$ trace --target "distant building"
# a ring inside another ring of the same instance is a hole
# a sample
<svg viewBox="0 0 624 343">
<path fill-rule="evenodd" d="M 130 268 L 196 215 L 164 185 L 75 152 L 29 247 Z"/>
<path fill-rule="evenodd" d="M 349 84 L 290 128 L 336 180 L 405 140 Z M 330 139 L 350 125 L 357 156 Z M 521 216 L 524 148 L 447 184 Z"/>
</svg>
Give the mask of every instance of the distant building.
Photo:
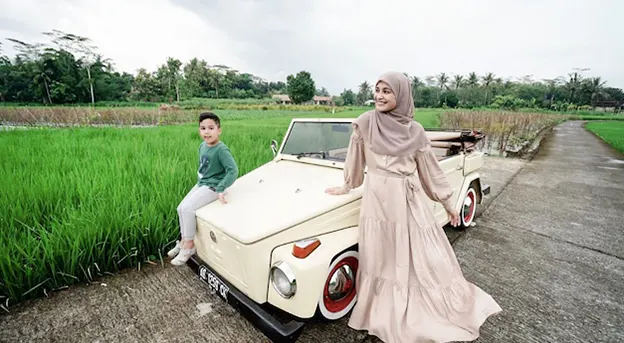
<svg viewBox="0 0 624 343">
<path fill-rule="evenodd" d="M 288 95 L 282 94 L 276 94 L 272 96 L 273 99 L 277 99 L 280 104 L 292 104 L 292 100 L 290 99 Z"/>
<path fill-rule="evenodd" d="M 314 96 L 313 99 L 304 103 L 305 104 L 323 105 L 334 106 L 335 104 L 333 101 L 332 97 L 326 96 Z M 272 98 L 277 100 L 280 104 L 291 104 L 293 103 L 289 96 L 285 94 L 276 94 L 272 96 Z"/>
<path fill-rule="evenodd" d="M 315 105 L 334 105 L 334 103 L 332 99 L 332 97 L 326 96 L 314 96 L 313 99 Z"/>
</svg>

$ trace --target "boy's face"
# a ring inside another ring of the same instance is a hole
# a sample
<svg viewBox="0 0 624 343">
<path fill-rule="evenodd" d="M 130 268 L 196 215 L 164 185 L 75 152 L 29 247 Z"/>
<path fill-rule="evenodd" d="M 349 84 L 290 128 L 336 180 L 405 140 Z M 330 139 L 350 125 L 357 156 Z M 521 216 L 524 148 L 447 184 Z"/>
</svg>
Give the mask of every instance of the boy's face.
<svg viewBox="0 0 624 343">
<path fill-rule="evenodd" d="M 200 123 L 199 128 L 199 133 L 202 138 L 208 145 L 212 145 L 216 144 L 219 140 L 219 135 L 221 134 L 221 130 L 212 119 L 205 119 Z"/>
</svg>

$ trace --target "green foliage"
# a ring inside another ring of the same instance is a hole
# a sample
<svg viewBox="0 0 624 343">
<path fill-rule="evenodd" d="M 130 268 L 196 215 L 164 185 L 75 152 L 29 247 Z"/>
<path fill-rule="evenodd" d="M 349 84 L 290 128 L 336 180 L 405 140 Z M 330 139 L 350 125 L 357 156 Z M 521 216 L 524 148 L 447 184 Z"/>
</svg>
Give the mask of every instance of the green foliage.
<svg viewBox="0 0 624 343">
<path fill-rule="evenodd" d="M 52 45 L 33 44 L 9 38 L 18 52 L 12 59 L 0 54 L 0 102 L 43 104 L 47 105 L 92 103 L 105 102 L 162 102 L 179 104 L 192 99 L 271 99 L 274 94 L 289 94 L 296 104 L 305 103 L 315 95 L 331 95 L 324 87 L 316 88 L 315 82 L 309 73 L 304 71 L 287 77 L 288 87 L 284 81 L 266 81 L 257 76 L 236 70 L 224 65 L 210 65 L 204 60 L 193 58 L 186 62 L 170 57 L 153 72 L 141 67 L 136 74 L 120 73 L 114 70 L 111 61 L 98 53 L 88 38 L 55 31 L 43 33 L 52 38 Z M 481 108 L 551 110 L 561 112 L 594 110 L 599 107 L 614 111 L 624 106 L 624 92 L 620 88 L 611 87 L 600 77 L 586 77 L 579 72 L 575 71 L 553 79 L 534 80 L 529 76 L 519 77 L 514 80 L 501 78 L 490 72 L 482 75 L 472 72 L 465 75 L 452 75 L 444 72 L 422 77 L 407 75 L 411 81 L 414 100 L 417 107 L 474 109 Z M 374 85 L 364 81 L 354 90 L 346 89 L 335 99 L 335 103 L 346 106 L 362 106 L 373 98 Z"/>
<path fill-rule="evenodd" d="M 352 106 L 356 104 L 356 96 L 354 92 L 350 89 L 344 89 L 340 96 L 343 100 L 344 101 L 344 105 L 348 106 Z"/>
<path fill-rule="evenodd" d="M 366 82 L 361 83 L 355 100 L 356 101 L 356 105 L 360 106 L 364 105 L 366 101 L 371 100 L 373 99 L 373 95 L 372 86 L 365 81 Z"/>
<path fill-rule="evenodd" d="M 519 78 L 518 81 L 504 80 L 489 72 L 481 77 L 474 72 L 467 75 L 456 75 L 450 79 L 444 72 L 436 76 L 428 76 L 424 78 L 424 82 L 418 77 L 411 77 L 414 100 L 417 107 L 453 107 L 454 101 L 449 101 L 449 92 L 453 92 L 457 97 L 457 107 L 469 109 L 479 108 L 518 109 L 522 108 L 537 109 L 544 109 L 563 112 L 600 107 L 606 107 L 613 111 L 613 107 L 624 106 L 624 93 L 620 88 L 608 87 L 600 77 L 585 78 L 579 73 L 570 73 L 567 78 L 561 77 L 550 80 L 535 81 L 528 77 Z"/>
<path fill-rule="evenodd" d="M 310 73 L 306 71 L 301 71 L 295 75 L 287 75 L 287 92 L 290 98 L 295 104 L 300 104 L 312 100 L 315 94 L 316 87 Z"/>
<path fill-rule="evenodd" d="M 528 105 L 526 101 L 522 99 L 516 97 L 512 95 L 496 95 L 490 107 L 495 108 L 509 110 L 514 110 L 514 111 L 527 106 Z"/>
<path fill-rule="evenodd" d="M 591 122 L 586 124 L 585 127 L 589 130 L 594 133 L 607 143 L 613 147 L 621 153 L 624 153 L 624 121 L 618 121 L 616 122 Z"/>
</svg>

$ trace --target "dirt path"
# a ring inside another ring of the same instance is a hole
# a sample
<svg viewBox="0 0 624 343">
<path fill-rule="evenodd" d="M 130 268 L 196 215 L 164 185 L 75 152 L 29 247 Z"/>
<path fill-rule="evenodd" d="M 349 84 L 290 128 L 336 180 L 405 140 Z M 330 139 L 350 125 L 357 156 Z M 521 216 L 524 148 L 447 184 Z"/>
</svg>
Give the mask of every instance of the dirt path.
<svg viewBox="0 0 624 343">
<path fill-rule="evenodd" d="M 505 311 L 484 324 L 479 342 L 624 342 L 624 330 L 620 324 L 624 319 L 624 244 L 618 228 L 624 217 L 624 167 L 623 160 L 577 123 L 567 123 L 555 129 L 542 152 L 531 162 L 488 157 L 482 175 L 493 188 L 485 206 L 490 205 L 475 227 L 460 235 L 453 231 L 447 231 L 467 277 L 495 297 Z M 212 295 L 189 268 L 178 268 L 153 266 L 107 278 L 101 283 L 72 288 L 45 299 L 27 302 L 13 309 L 10 314 L 0 315 L 0 342 L 269 342 L 266 338 L 234 310 Z M 298 342 L 379 342 L 374 338 L 348 328 L 344 320 L 331 324 L 313 322 L 307 326 Z"/>
</svg>

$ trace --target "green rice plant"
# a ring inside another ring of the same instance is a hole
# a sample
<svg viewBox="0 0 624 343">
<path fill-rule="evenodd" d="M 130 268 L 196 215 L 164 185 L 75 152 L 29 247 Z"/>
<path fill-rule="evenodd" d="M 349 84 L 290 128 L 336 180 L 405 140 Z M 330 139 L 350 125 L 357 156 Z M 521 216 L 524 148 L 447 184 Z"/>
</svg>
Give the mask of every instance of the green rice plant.
<svg viewBox="0 0 624 343">
<path fill-rule="evenodd" d="M 159 261 L 166 246 L 177 236 L 178 224 L 176 209 L 179 202 L 195 182 L 198 146 L 200 142 L 196 124 L 164 127 L 128 129 L 112 128 L 99 128 L 18 130 L 0 133 L 2 156 L 0 160 L 0 228 L 0 281 L 0 296 L 9 297 L 12 302 L 40 295 L 76 282 L 89 282 L 105 273 L 113 273 L 121 269 L 136 267 L 147 261 Z M 243 174 L 271 159 L 270 139 L 280 139 L 289 122 L 271 123 L 257 121 L 248 123 L 224 122 L 222 138 L 231 149 Z"/>
<path fill-rule="evenodd" d="M 590 122 L 585 124 L 585 128 L 592 132 L 614 148 L 621 153 L 624 153 L 624 121 L 618 121 L 616 122 Z"/>
</svg>

